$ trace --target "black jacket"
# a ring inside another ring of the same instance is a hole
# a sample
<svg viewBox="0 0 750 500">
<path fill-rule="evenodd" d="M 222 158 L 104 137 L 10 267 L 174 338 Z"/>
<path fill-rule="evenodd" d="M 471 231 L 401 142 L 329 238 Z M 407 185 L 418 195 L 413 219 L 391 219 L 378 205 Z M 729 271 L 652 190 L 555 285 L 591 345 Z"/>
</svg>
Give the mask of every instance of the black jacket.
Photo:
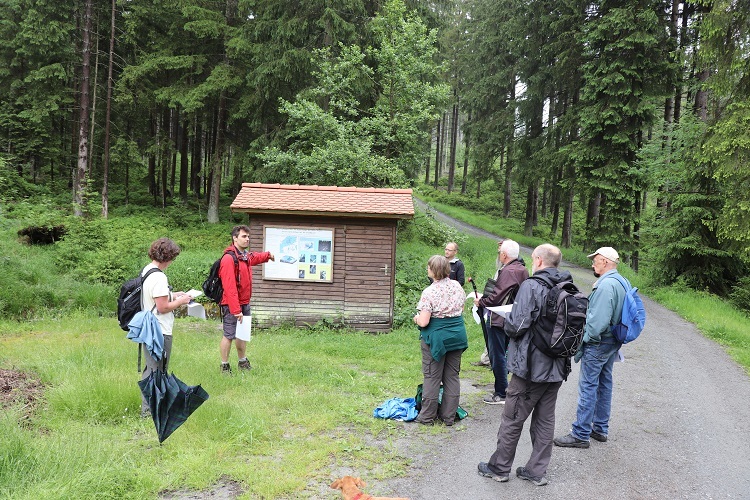
<svg viewBox="0 0 750 500">
<path fill-rule="evenodd" d="M 539 383 L 559 382 L 566 379 L 566 368 L 570 359 L 560 358 L 552 358 L 539 351 L 530 340 L 536 331 L 551 330 L 554 325 L 548 324 L 544 317 L 540 317 L 549 289 L 545 284 L 533 279 L 527 279 L 520 286 L 512 309 L 505 321 L 504 330 L 510 340 L 508 348 L 508 371 L 524 379 Z M 538 270 L 533 276 L 544 275 L 555 284 L 572 279 L 570 272 L 551 267 Z"/>
</svg>

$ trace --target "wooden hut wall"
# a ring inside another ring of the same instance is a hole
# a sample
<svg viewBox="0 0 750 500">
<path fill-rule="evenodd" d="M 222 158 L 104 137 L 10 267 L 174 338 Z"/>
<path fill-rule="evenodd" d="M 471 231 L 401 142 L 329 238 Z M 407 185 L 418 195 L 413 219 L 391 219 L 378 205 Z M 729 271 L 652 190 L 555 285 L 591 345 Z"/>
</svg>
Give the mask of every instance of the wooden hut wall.
<svg viewBox="0 0 750 500">
<path fill-rule="evenodd" d="M 253 267 L 253 297 L 251 302 L 254 320 L 261 328 L 292 321 L 298 326 L 314 324 L 324 318 L 334 322 L 342 322 L 356 329 L 375 332 L 389 331 L 392 327 L 396 228 L 396 219 L 336 218 L 316 216 L 264 215 L 251 215 L 251 250 L 261 250 L 263 246 L 263 226 L 280 227 L 323 228 L 334 230 L 333 257 L 333 283 L 296 281 L 262 280 L 262 266 Z"/>
</svg>

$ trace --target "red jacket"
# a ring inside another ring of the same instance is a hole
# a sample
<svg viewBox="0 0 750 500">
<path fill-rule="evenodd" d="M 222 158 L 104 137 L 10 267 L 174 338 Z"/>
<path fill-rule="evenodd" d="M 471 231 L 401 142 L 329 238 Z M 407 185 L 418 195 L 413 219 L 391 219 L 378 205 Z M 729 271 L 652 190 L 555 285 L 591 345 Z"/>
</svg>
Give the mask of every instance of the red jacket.
<svg viewBox="0 0 750 500">
<path fill-rule="evenodd" d="M 241 306 L 249 304 L 252 292 L 252 272 L 250 266 L 267 262 L 270 258 L 270 252 L 248 252 L 245 259 L 233 244 L 225 249 L 225 256 L 222 257 L 219 270 L 219 276 L 221 280 L 223 289 L 223 296 L 221 301 L 221 305 L 226 305 L 230 308 L 230 313 L 234 315 L 241 313 Z M 237 258 L 238 262 L 238 270 L 235 266 L 233 256 L 226 253 L 227 252 L 233 252 Z M 239 284 L 237 281 L 237 271 L 239 271 Z"/>
</svg>

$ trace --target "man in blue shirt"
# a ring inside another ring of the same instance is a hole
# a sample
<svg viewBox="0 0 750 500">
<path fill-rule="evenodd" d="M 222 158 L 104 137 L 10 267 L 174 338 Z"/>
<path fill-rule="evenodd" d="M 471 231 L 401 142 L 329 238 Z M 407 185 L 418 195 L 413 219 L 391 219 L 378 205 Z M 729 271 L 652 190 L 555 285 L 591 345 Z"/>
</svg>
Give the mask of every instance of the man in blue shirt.
<svg viewBox="0 0 750 500">
<path fill-rule="evenodd" d="M 576 362 L 581 361 L 578 392 L 577 415 L 569 434 L 554 439 L 554 444 L 561 447 L 590 448 L 590 437 L 600 442 L 606 442 L 608 438 L 608 424 L 610 416 L 613 385 L 613 366 L 621 345 L 614 337 L 611 331 L 611 326 L 620 322 L 626 292 L 624 288 L 614 276 L 618 274 L 617 269 L 620 257 L 613 247 L 603 247 L 587 257 L 592 259 L 594 274 L 598 279 L 595 283 L 589 299 L 583 342 L 575 357 Z"/>
</svg>

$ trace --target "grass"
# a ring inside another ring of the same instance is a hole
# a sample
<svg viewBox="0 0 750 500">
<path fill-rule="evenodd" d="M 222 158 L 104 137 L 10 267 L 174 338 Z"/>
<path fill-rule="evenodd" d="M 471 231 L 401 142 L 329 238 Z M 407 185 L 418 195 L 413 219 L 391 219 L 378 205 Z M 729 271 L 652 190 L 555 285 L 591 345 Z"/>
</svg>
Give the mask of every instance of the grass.
<svg viewBox="0 0 750 500">
<path fill-rule="evenodd" d="M 388 398 L 412 396 L 422 379 L 417 331 L 406 326 L 385 336 L 318 328 L 311 331 L 285 328 L 256 331 L 248 350 L 254 371 L 229 377 L 219 374 L 218 350 L 220 323 L 177 319 L 171 369 L 187 384 L 201 383 L 211 398 L 160 447 L 151 420 L 140 419 L 135 344 L 127 340 L 113 318 L 77 318 L 0 324 L 0 367 L 36 374 L 46 386 L 45 396 L 28 419 L 21 418 L 28 409 L 18 406 L 2 413 L 0 427 L 4 442 L 0 448 L 0 497 L 9 499 L 56 498 L 154 498 L 161 492 L 181 489 L 208 490 L 221 481 L 236 481 L 250 498 L 297 498 L 313 495 L 332 480 L 340 463 L 374 479 L 405 475 L 411 460 L 392 443 L 413 434 L 443 432 L 440 428 L 422 429 L 373 418 L 373 409 Z M 471 345 L 465 359 L 477 359 L 484 345 L 478 326 L 470 324 Z M 465 363 L 464 374 L 489 384 L 489 373 Z"/>
</svg>

